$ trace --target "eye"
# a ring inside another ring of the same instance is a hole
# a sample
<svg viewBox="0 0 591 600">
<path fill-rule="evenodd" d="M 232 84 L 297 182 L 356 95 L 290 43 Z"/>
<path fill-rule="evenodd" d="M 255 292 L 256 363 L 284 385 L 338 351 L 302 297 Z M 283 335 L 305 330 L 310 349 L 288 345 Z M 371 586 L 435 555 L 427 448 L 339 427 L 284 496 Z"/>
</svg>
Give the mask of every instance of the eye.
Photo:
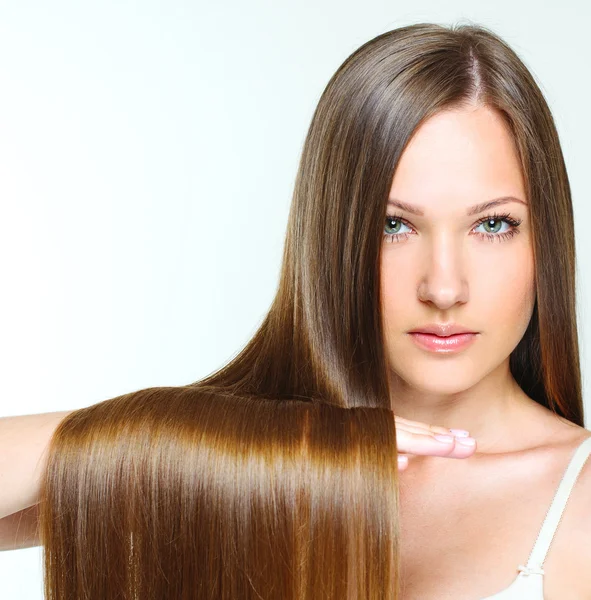
<svg viewBox="0 0 591 600">
<path fill-rule="evenodd" d="M 384 233 L 384 239 L 389 242 L 395 243 L 407 238 L 409 234 L 406 232 L 400 232 L 401 227 L 409 227 L 404 221 L 401 217 L 392 215 L 393 216 L 388 215 L 386 218 L 385 230 L 390 230 L 390 233 Z"/>
<path fill-rule="evenodd" d="M 484 232 L 477 232 L 477 235 L 481 236 L 490 241 L 501 241 L 509 239 L 520 232 L 519 227 L 522 221 L 521 219 L 516 219 L 506 212 L 505 214 L 495 214 L 479 220 L 476 227 L 484 226 Z M 503 223 L 507 225 L 506 229 L 502 232 Z"/>
<path fill-rule="evenodd" d="M 503 241 L 509 239 L 520 232 L 519 227 L 523 220 L 514 218 L 509 213 L 497 214 L 496 213 L 482 218 L 472 227 L 476 229 L 483 226 L 484 231 L 475 231 L 475 234 L 483 239 L 490 241 Z M 401 231 L 401 227 L 405 227 L 412 231 L 412 227 L 399 215 L 386 215 L 385 229 L 383 237 L 386 242 L 393 243 L 397 243 L 408 238 L 411 233 L 408 231 Z M 506 225 L 505 229 L 502 228 Z"/>
</svg>

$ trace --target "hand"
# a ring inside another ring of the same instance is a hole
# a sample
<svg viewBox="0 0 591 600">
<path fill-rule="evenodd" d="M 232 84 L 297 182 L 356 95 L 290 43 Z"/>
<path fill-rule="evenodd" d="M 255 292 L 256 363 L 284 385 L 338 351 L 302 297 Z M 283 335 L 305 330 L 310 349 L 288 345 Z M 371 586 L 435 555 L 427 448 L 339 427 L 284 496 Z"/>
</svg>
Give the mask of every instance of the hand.
<svg viewBox="0 0 591 600">
<path fill-rule="evenodd" d="M 440 426 L 432 425 L 395 416 L 396 437 L 398 454 L 398 468 L 402 471 L 407 468 L 409 455 L 427 455 L 454 458 L 466 458 L 474 454 L 477 445 L 465 445 L 458 441 L 460 437 L 455 438 L 449 429 Z M 434 438 L 440 434 L 451 436 L 453 440 L 447 443 Z"/>
</svg>

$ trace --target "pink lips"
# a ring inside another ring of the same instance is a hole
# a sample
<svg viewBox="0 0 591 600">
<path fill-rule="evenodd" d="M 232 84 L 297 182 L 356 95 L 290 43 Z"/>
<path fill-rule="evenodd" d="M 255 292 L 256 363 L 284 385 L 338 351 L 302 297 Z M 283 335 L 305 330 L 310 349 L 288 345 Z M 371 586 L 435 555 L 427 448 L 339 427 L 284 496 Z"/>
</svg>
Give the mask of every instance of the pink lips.
<svg viewBox="0 0 591 600">
<path fill-rule="evenodd" d="M 435 334 L 416 332 L 411 332 L 410 335 L 417 345 L 430 351 L 444 353 L 450 353 L 459 351 L 464 349 L 474 341 L 478 334 L 476 333 L 461 333 L 443 337 Z"/>
</svg>

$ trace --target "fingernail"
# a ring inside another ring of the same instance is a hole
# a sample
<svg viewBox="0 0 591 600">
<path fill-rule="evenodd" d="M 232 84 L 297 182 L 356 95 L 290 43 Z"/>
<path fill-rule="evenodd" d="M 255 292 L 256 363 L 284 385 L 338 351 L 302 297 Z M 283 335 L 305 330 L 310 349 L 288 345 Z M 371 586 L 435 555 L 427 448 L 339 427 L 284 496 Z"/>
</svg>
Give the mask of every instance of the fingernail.
<svg viewBox="0 0 591 600">
<path fill-rule="evenodd" d="M 469 435 L 469 431 L 464 430 L 460 429 L 450 429 L 450 431 L 454 436 L 459 437 L 468 437 Z"/>
<path fill-rule="evenodd" d="M 440 441 L 448 443 L 453 441 L 455 437 L 448 435 L 437 434 L 433 436 L 438 440 Z"/>
<path fill-rule="evenodd" d="M 398 461 L 398 465 L 399 467 L 403 467 L 408 465 L 408 457 L 406 456 L 399 456 L 397 457 Z"/>
<path fill-rule="evenodd" d="M 464 438 L 457 438 L 457 441 L 461 444 L 471 446 L 475 446 L 476 442 L 475 438 L 470 437 L 466 437 Z"/>
</svg>

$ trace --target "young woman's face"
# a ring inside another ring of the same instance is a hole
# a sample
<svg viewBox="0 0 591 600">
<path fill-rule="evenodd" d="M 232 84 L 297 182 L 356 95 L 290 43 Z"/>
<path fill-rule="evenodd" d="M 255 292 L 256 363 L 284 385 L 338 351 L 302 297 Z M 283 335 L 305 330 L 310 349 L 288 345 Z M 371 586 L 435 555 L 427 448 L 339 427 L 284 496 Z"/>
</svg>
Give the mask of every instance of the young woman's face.
<svg viewBox="0 0 591 600">
<path fill-rule="evenodd" d="M 528 206 L 518 201 L 527 202 L 523 178 L 516 149 L 507 126 L 497 112 L 482 107 L 442 112 L 423 124 L 405 149 L 395 173 L 389 198 L 411 206 L 424 214 L 418 215 L 389 203 L 383 231 L 381 270 L 381 297 L 388 359 L 391 370 L 403 384 L 427 393 L 452 394 L 467 389 L 503 364 L 523 336 L 531 317 L 535 300 L 534 265 Z M 433 323 L 447 324 L 452 322 L 478 333 L 463 350 L 445 353 L 426 350 L 408 332 Z M 472 207 L 506 196 L 518 199 L 469 214 Z"/>
</svg>

